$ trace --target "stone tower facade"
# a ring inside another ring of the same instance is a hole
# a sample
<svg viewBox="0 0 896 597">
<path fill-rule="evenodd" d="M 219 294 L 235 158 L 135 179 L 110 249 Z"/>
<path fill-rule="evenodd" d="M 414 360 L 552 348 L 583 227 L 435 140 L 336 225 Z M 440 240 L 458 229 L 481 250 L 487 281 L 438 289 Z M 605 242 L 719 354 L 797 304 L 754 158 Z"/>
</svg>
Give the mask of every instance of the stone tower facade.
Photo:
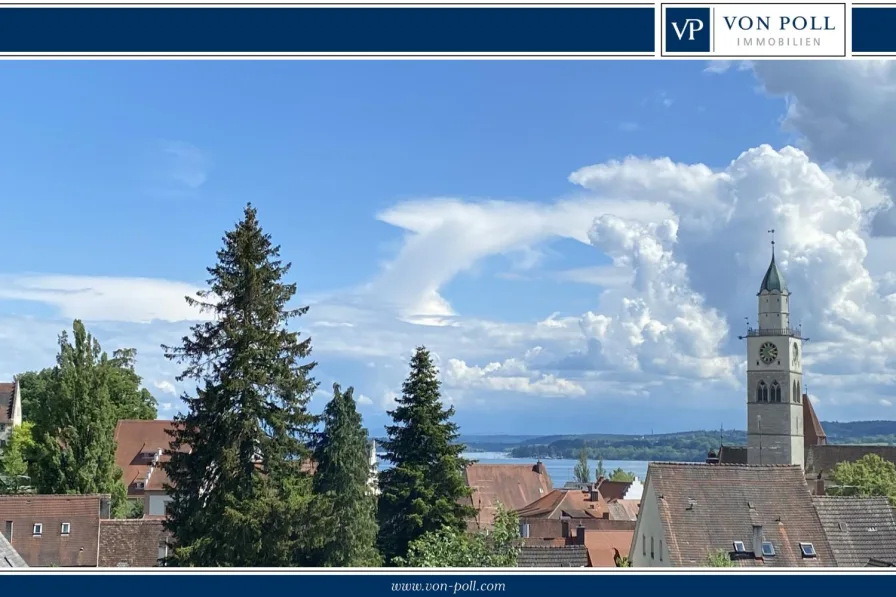
<svg viewBox="0 0 896 597">
<path fill-rule="evenodd" d="M 804 468 L 803 408 L 802 404 L 803 388 L 801 363 L 802 355 L 802 340 L 800 330 L 792 328 L 790 322 L 790 295 L 783 276 L 776 263 L 773 242 L 771 262 L 763 279 L 758 296 L 758 326 L 747 331 L 747 396 L 748 464 L 798 464 Z"/>
</svg>

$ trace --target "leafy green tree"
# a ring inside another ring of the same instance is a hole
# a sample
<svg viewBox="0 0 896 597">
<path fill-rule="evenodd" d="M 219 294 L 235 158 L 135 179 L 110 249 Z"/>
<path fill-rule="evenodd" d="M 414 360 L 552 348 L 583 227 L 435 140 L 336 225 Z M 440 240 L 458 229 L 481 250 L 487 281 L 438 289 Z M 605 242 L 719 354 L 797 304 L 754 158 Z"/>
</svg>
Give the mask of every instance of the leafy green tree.
<svg viewBox="0 0 896 597">
<path fill-rule="evenodd" d="M 329 567 L 367 567 L 381 565 L 381 559 L 376 547 L 377 528 L 376 513 L 376 497 L 371 483 L 373 471 L 369 459 L 368 433 L 357 410 L 351 386 L 343 392 L 338 384 L 333 385 L 334 396 L 323 412 L 324 429 L 315 448 L 314 459 L 316 466 L 313 485 L 319 508 L 315 520 L 321 524 L 323 543 L 312 559 L 314 565 Z"/>
<path fill-rule="evenodd" d="M 107 382 L 110 400 L 115 411 L 116 422 L 121 419 L 134 419 L 151 420 L 157 418 L 157 402 L 147 388 L 141 388 L 142 381 L 135 371 L 136 349 L 117 349 L 106 363 L 109 368 Z M 52 399 L 53 368 L 48 368 L 38 371 L 28 371 L 17 376 L 21 389 L 23 420 L 31 420 L 35 416 L 41 404 Z"/>
<path fill-rule="evenodd" d="M 891 503 L 896 507 L 896 464 L 885 460 L 875 454 L 867 454 L 855 462 L 842 462 L 837 464 L 830 475 L 831 483 L 824 491 L 830 495 L 839 495 L 864 497 L 883 496 L 888 497 Z"/>
<path fill-rule="evenodd" d="M 635 477 L 634 473 L 626 471 L 620 467 L 616 469 L 610 474 L 609 479 L 611 481 L 629 482 L 634 481 Z"/>
<path fill-rule="evenodd" d="M 46 368 L 39 371 L 30 371 L 22 373 L 16 376 L 20 386 L 23 420 L 29 421 L 33 418 L 37 409 L 37 405 L 47 397 L 47 389 L 52 380 L 53 374 L 53 368 Z"/>
<path fill-rule="evenodd" d="M 596 479 L 600 479 L 602 478 L 606 479 L 607 475 L 606 471 L 604 467 L 604 460 L 600 454 L 598 458 L 598 463 L 596 469 Z"/>
<path fill-rule="evenodd" d="M 255 210 L 249 203 L 239 224 L 225 234 L 215 265 L 209 268 L 208 288 L 187 299 L 188 303 L 213 317 L 196 325 L 177 347 L 165 347 L 167 357 L 185 367 L 178 380 L 195 380 L 195 396 L 185 398 L 187 414 L 177 416 L 172 432 L 171 459 L 165 466 L 171 482 L 169 512 L 165 525 L 174 536 L 175 546 L 165 565 L 271 567 L 302 564 L 310 540 L 308 515 L 313 481 L 303 465 L 309 461 L 316 420 L 306 408 L 317 384 L 310 375 L 315 364 L 307 361 L 311 351 L 311 340 L 288 328 L 291 321 L 307 312 L 307 306 L 291 310 L 287 305 L 296 293 L 296 285 L 283 282 L 291 267 L 279 259 L 280 250 L 262 230 Z"/>
<path fill-rule="evenodd" d="M 723 568 L 730 567 L 734 567 L 734 563 L 731 559 L 729 554 L 725 549 L 720 549 L 707 555 L 703 565 L 705 567 L 719 567 Z"/>
<path fill-rule="evenodd" d="M 458 427 L 452 420 L 455 409 L 442 407 L 438 376 L 429 352 L 420 346 L 411 359 L 409 376 L 404 383 L 402 395 L 397 401 L 397 407 L 389 413 L 394 423 L 386 428 L 388 438 L 382 443 L 387 459 L 394 465 L 380 474 L 381 493 L 378 510 L 380 525 L 379 542 L 381 551 L 387 562 L 406 553 L 410 543 L 429 532 L 448 530 L 463 531 L 475 512 L 474 508 L 462 504 L 461 498 L 471 495 L 465 482 L 464 471 L 469 462 L 461 457 L 465 447 L 458 442 Z"/>
<path fill-rule="evenodd" d="M 71 344 L 66 330 L 60 334 L 57 364 L 47 387 L 49 399 L 38 402 L 34 416 L 35 462 L 33 467 L 35 486 L 40 493 L 61 494 L 111 494 L 113 515 L 122 516 L 127 512 L 126 489 L 121 480 L 122 473 L 115 461 L 116 444 L 114 437 L 116 414 L 109 393 L 110 362 L 96 339 L 89 334 L 80 320 L 74 320 Z"/>
<path fill-rule="evenodd" d="M 631 562 L 627 556 L 623 556 L 617 553 L 614 558 L 614 562 L 617 567 L 632 567 Z"/>
<path fill-rule="evenodd" d="M 152 420 L 157 417 L 157 401 L 146 388 L 141 388 L 141 377 L 135 372 L 136 354 L 136 349 L 119 349 L 114 352 L 110 364 L 112 368 L 109 378 L 109 388 L 111 400 L 115 406 L 117 419 L 129 419 Z"/>
<path fill-rule="evenodd" d="M 0 494 L 7 493 L 20 493 L 24 487 L 30 487 L 30 472 L 29 457 L 33 452 L 34 448 L 33 433 L 33 426 L 31 422 L 26 421 L 11 430 L 5 446 L 0 453 Z"/>
<path fill-rule="evenodd" d="M 494 528 L 489 532 L 482 531 L 472 534 L 453 528 L 446 527 L 436 531 L 430 531 L 410 543 L 406 557 L 396 557 L 394 563 L 399 566 L 410 567 L 516 567 L 521 545 L 518 517 L 513 513 L 500 507 L 495 517 Z"/>
<path fill-rule="evenodd" d="M 576 482 L 583 483 L 590 483 L 590 471 L 588 463 L 588 454 L 587 449 L 583 446 L 579 452 L 578 461 L 574 469 L 574 477 Z"/>
</svg>

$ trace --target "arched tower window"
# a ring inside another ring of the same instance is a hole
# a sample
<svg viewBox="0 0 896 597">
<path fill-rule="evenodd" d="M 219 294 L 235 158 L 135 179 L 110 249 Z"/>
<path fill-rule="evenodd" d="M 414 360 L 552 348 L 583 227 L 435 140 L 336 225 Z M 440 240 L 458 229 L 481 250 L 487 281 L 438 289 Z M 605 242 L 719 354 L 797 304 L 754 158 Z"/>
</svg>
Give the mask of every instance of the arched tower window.
<svg viewBox="0 0 896 597">
<path fill-rule="evenodd" d="M 782 401 L 781 396 L 781 388 L 777 381 L 773 381 L 771 388 L 771 401 L 779 403 Z"/>
<path fill-rule="evenodd" d="M 795 402 L 794 403 L 798 402 L 798 390 L 797 383 L 794 379 L 792 391 L 792 402 Z"/>
<path fill-rule="evenodd" d="M 797 382 L 797 386 L 796 401 L 797 403 L 801 403 L 802 392 L 801 391 L 801 386 L 799 382 Z"/>
<path fill-rule="evenodd" d="M 757 387 L 757 394 L 756 398 L 757 402 L 769 402 L 769 395 L 768 388 L 764 381 L 760 381 Z"/>
</svg>

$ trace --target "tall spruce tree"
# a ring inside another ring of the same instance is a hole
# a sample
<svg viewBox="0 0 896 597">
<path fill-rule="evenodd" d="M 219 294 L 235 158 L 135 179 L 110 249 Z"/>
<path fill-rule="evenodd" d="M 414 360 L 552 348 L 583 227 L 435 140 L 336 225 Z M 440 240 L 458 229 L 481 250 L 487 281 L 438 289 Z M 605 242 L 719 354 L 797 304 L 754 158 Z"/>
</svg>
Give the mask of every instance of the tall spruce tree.
<svg viewBox="0 0 896 597">
<path fill-rule="evenodd" d="M 255 209 L 249 203 L 239 224 L 225 235 L 214 266 L 209 268 L 208 288 L 187 302 L 212 315 L 211 320 L 195 325 L 179 347 L 165 347 L 167 357 L 186 367 L 178 380 L 193 380 L 198 384 L 194 396 L 184 396 L 188 412 L 178 416 L 172 434 L 170 462 L 165 466 L 172 486 L 167 527 L 174 535 L 175 545 L 166 564 L 178 566 L 285 566 L 301 563 L 308 532 L 306 515 L 311 497 L 311 479 L 304 466 L 310 456 L 309 443 L 313 439 L 315 419 L 307 410 L 307 404 L 317 385 L 310 375 L 315 363 L 303 362 L 311 353 L 311 341 L 288 329 L 289 322 L 307 312 L 307 307 L 289 309 L 287 305 L 297 288 L 283 281 L 291 266 L 279 260 L 279 249 L 261 229 Z"/>
<path fill-rule="evenodd" d="M 317 520 L 327 532 L 322 532 L 319 536 L 324 538 L 312 560 L 313 565 L 329 567 L 365 567 L 378 566 L 382 561 L 377 550 L 376 496 L 372 484 L 374 471 L 369 459 L 368 433 L 357 410 L 351 386 L 343 392 L 337 383 L 333 387 L 334 396 L 323 411 L 324 428 L 316 446 L 314 457 L 316 468 L 313 483 L 319 507 Z"/>
<path fill-rule="evenodd" d="M 457 425 L 452 420 L 454 407 L 443 408 L 440 398 L 440 383 L 430 353 L 423 347 L 419 347 L 410 361 L 410 373 L 403 385 L 403 391 L 395 409 L 389 412 L 394 424 L 386 427 L 388 437 L 383 446 L 393 466 L 380 474 L 381 494 L 378 507 L 380 526 L 379 540 L 381 552 L 390 561 L 406 554 L 409 544 L 428 532 L 446 529 L 465 530 L 468 521 L 475 513 L 473 507 L 462 504 L 462 498 L 471 495 L 464 478 L 464 469 L 470 462 L 460 457 L 466 447 L 456 442 L 459 436 Z"/>
<path fill-rule="evenodd" d="M 34 435 L 37 460 L 34 464 L 34 483 L 39 493 L 60 494 L 111 494 L 113 512 L 121 516 L 126 510 L 126 489 L 121 480 L 122 474 L 115 461 L 116 444 L 114 434 L 117 421 L 116 414 L 109 392 L 110 361 L 95 338 L 88 333 L 81 321 L 75 320 L 73 324 L 72 343 L 64 330 L 60 335 L 57 363 L 47 384 L 48 399 L 38 403 L 34 418 Z"/>
</svg>

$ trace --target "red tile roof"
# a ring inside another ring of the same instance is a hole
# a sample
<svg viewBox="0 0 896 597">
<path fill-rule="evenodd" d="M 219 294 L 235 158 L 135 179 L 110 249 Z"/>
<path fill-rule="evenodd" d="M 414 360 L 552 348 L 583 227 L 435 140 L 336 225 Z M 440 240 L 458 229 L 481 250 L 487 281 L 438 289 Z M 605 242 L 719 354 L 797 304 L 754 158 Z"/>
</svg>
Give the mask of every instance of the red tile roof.
<svg viewBox="0 0 896 597">
<path fill-rule="evenodd" d="M 145 481 L 145 490 L 160 491 L 169 480 L 161 464 L 170 460 L 166 453 L 169 449 L 171 438 L 166 431 L 173 429 L 174 422 L 169 420 L 120 420 L 116 428 L 115 439 L 117 443 L 116 462 L 123 472 L 123 481 L 128 488 L 128 496 L 138 496 L 143 494 L 144 488 L 138 487 L 137 482 Z M 152 456 L 142 456 L 161 452 L 154 466 Z M 187 447 L 182 447 L 181 451 L 188 451 Z"/>
<path fill-rule="evenodd" d="M 516 511 L 521 518 L 557 518 L 566 517 L 572 519 L 603 518 L 608 517 L 609 513 L 606 500 L 596 491 L 584 491 L 576 489 L 561 490 L 554 490 L 545 496 Z"/>
<path fill-rule="evenodd" d="M 18 495 L 14 496 L 0 496 L 0 528 L 13 547 L 31 567 L 51 566 L 76 567 L 97 566 L 100 518 L 104 500 L 107 504 L 110 497 L 97 495 Z M 62 535 L 63 523 L 69 524 L 68 535 Z M 36 523 L 42 526 L 38 537 L 34 533 Z M 11 526 L 12 534 L 9 538 L 7 531 Z"/>
<path fill-rule="evenodd" d="M 732 552 L 734 540 L 744 542 L 750 558 L 737 558 L 734 563 L 739 566 L 813 567 L 836 565 L 830 545 L 812 501 L 802 468 L 796 465 L 712 465 L 692 463 L 649 463 L 644 496 L 655 494 L 672 566 L 701 566 L 708 555 L 720 549 Z M 761 529 L 762 540 L 773 543 L 775 556 L 764 559 L 754 556 L 753 540 L 755 528 Z M 817 557 L 802 557 L 800 543 L 812 543 Z"/>
<path fill-rule="evenodd" d="M 479 527 L 490 527 L 493 523 L 496 510 L 499 503 L 508 510 L 517 510 L 548 494 L 552 489 L 551 477 L 541 462 L 531 465 L 503 464 L 481 464 L 475 463 L 467 467 L 465 474 L 467 485 L 473 490 L 469 503 L 480 512 L 476 522 Z"/>
<path fill-rule="evenodd" d="M 598 489 L 600 493 L 604 498 L 607 501 L 619 500 L 624 499 L 625 494 L 632 485 L 632 481 L 617 481 L 601 480 L 598 485 Z"/>
<path fill-rule="evenodd" d="M 162 518 L 145 518 L 143 519 L 113 520 L 101 520 L 100 525 L 99 554 L 99 567 L 154 567 L 158 565 L 160 543 L 168 543 L 170 535 L 164 528 Z"/>
<path fill-rule="evenodd" d="M 826 435 L 813 407 L 812 403 L 808 395 L 804 394 L 802 400 L 803 410 L 804 446 L 808 448 L 815 445 L 821 445 L 826 443 Z"/>
</svg>

